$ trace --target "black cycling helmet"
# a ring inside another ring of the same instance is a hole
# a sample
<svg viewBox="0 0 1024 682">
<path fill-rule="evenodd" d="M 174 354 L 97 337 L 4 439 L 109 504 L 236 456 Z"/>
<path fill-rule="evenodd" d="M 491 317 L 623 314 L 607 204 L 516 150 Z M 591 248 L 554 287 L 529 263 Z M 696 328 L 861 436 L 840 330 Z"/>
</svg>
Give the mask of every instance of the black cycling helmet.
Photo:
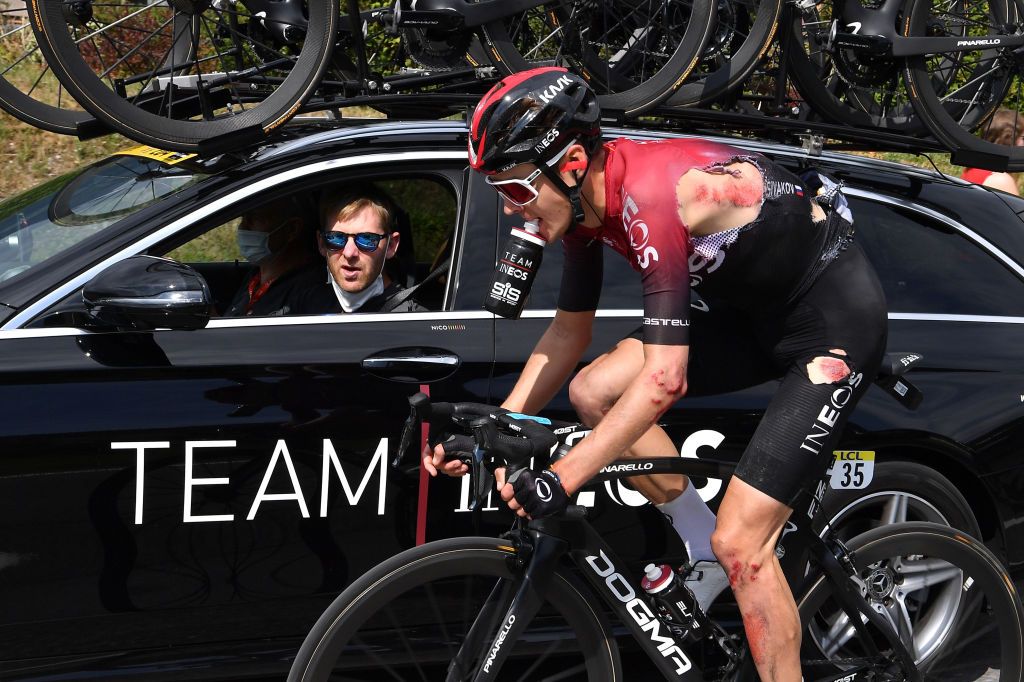
<svg viewBox="0 0 1024 682">
<path fill-rule="evenodd" d="M 553 166 L 571 144 L 579 141 L 592 155 L 600 143 L 600 110 L 595 93 L 582 78 L 560 67 L 543 67 L 513 74 L 501 80 L 483 97 L 474 110 L 470 124 L 469 151 L 471 167 L 486 174 L 500 173 L 522 163 L 534 163 L 569 198 L 578 222 L 584 217 L 579 202 L 579 181 L 575 187 L 567 187 Z"/>
</svg>

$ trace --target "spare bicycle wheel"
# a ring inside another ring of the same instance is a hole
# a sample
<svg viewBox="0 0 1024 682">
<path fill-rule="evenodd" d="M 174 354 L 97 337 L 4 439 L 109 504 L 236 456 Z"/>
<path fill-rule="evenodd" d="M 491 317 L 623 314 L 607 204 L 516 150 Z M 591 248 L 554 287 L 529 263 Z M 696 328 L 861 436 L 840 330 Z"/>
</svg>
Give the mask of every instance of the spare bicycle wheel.
<svg viewBox="0 0 1024 682">
<path fill-rule="evenodd" d="M 685 83 L 666 101 L 669 106 L 706 105 L 726 96 L 744 84 L 768 52 L 776 36 L 783 4 L 780 0 L 717 0 L 715 28 L 696 68 Z"/>
<path fill-rule="evenodd" d="M 0 108 L 26 123 L 50 132 L 73 135 L 79 133 L 79 124 L 85 125 L 96 120 L 81 108 L 52 72 L 39 50 L 30 24 L 26 0 L 8 0 L 0 11 Z"/>
<path fill-rule="evenodd" d="M 29 0 L 31 21 L 41 51 L 61 82 L 90 113 L 130 138 L 165 149 L 179 151 L 221 151 L 260 140 L 290 118 L 307 97 L 313 93 L 330 58 L 338 22 L 338 0 L 242 0 L 161 0 L 149 4 L 126 0 Z"/>
<path fill-rule="evenodd" d="M 709 38 L 713 33 L 715 4 L 709 0 L 654 0 L 650 3 L 631 0 L 555 0 L 507 19 L 483 25 L 485 46 L 494 64 L 505 74 L 542 66 L 563 66 L 583 76 L 597 92 L 602 108 L 636 115 L 657 106 L 680 87 L 699 62 Z"/>
</svg>

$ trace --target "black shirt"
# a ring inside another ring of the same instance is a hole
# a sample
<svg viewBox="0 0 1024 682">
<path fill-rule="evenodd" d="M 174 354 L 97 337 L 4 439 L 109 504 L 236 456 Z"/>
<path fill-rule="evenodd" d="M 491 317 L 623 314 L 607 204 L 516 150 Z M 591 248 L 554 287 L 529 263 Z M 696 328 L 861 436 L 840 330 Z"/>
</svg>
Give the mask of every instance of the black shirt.
<svg viewBox="0 0 1024 682">
<path fill-rule="evenodd" d="M 296 269 L 282 275 L 271 282 L 269 287 L 250 304 L 250 287 L 253 276 L 259 272 L 257 268 L 251 269 L 222 316 L 228 317 L 253 316 L 276 316 L 300 314 L 317 314 L 335 312 L 333 308 L 338 306 L 336 298 L 328 285 L 324 292 L 325 282 L 328 276 L 325 264 L 320 262 Z M 253 289 L 254 294 L 259 292 L 258 286 Z"/>
<path fill-rule="evenodd" d="M 321 281 L 320 286 L 324 290 L 309 298 L 310 304 L 319 307 L 315 310 L 298 310 L 295 314 L 316 314 L 329 313 L 340 314 L 344 312 L 331 284 Z M 353 312 L 364 313 L 380 312 L 391 298 L 401 293 L 404 289 L 398 282 L 392 282 L 382 293 L 366 301 L 363 305 Z M 408 298 L 396 307 L 387 312 L 424 312 L 429 310 L 416 302 L 412 298 Z"/>
</svg>

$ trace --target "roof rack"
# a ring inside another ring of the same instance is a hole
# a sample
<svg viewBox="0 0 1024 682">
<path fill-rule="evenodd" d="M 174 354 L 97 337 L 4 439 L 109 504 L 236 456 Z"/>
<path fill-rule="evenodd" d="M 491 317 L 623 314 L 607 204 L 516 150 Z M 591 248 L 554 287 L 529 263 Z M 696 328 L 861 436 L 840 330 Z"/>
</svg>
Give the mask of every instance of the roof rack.
<svg viewBox="0 0 1024 682">
<path fill-rule="evenodd" d="M 923 137 L 913 137 L 877 129 L 870 129 L 777 116 L 731 112 L 705 109 L 660 107 L 637 118 L 626 117 L 623 112 L 604 110 L 602 119 L 606 124 L 628 129 L 633 128 L 660 130 L 693 134 L 753 138 L 804 147 L 810 155 L 817 155 L 823 150 L 869 151 L 911 153 L 931 152 L 946 153 L 950 152 L 934 139 Z M 390 118 L 417 119 L 433 119 L 457 116 L 468 119 L 468 113 L 479 100 L 480 94 L 434 92 L 372 95 L 312 102 L 304 106 L 299 112 L 336 111 L 351 107 L 369 107 L 382 112 Z"/>
</svg>

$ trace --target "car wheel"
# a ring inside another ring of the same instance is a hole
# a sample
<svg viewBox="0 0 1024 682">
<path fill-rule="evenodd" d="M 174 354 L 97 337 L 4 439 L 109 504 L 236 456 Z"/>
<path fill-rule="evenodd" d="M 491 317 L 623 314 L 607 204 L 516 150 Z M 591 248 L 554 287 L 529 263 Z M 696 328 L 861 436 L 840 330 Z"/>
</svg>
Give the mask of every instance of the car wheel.
<svg viewBox="0 0 1024 682">
<path fill-rule="evenodd" d="M 835 537 L 844 541 L 866 531 L 886 524 L 909 521 L 927 521 L 951 526 L 976 538 L 980 538 L 980 527 L 967 501 L 955 486 L 943 475 L 930 467 L 913 462 L 894 461 L 877 463 L 871 483 L 866 488 L 858 490 L 845 490 L 829 489 L 823 498 L 821 511 L 815 520 L 815 528 L 822 534 L 830 527 Z"/>
</svg>

